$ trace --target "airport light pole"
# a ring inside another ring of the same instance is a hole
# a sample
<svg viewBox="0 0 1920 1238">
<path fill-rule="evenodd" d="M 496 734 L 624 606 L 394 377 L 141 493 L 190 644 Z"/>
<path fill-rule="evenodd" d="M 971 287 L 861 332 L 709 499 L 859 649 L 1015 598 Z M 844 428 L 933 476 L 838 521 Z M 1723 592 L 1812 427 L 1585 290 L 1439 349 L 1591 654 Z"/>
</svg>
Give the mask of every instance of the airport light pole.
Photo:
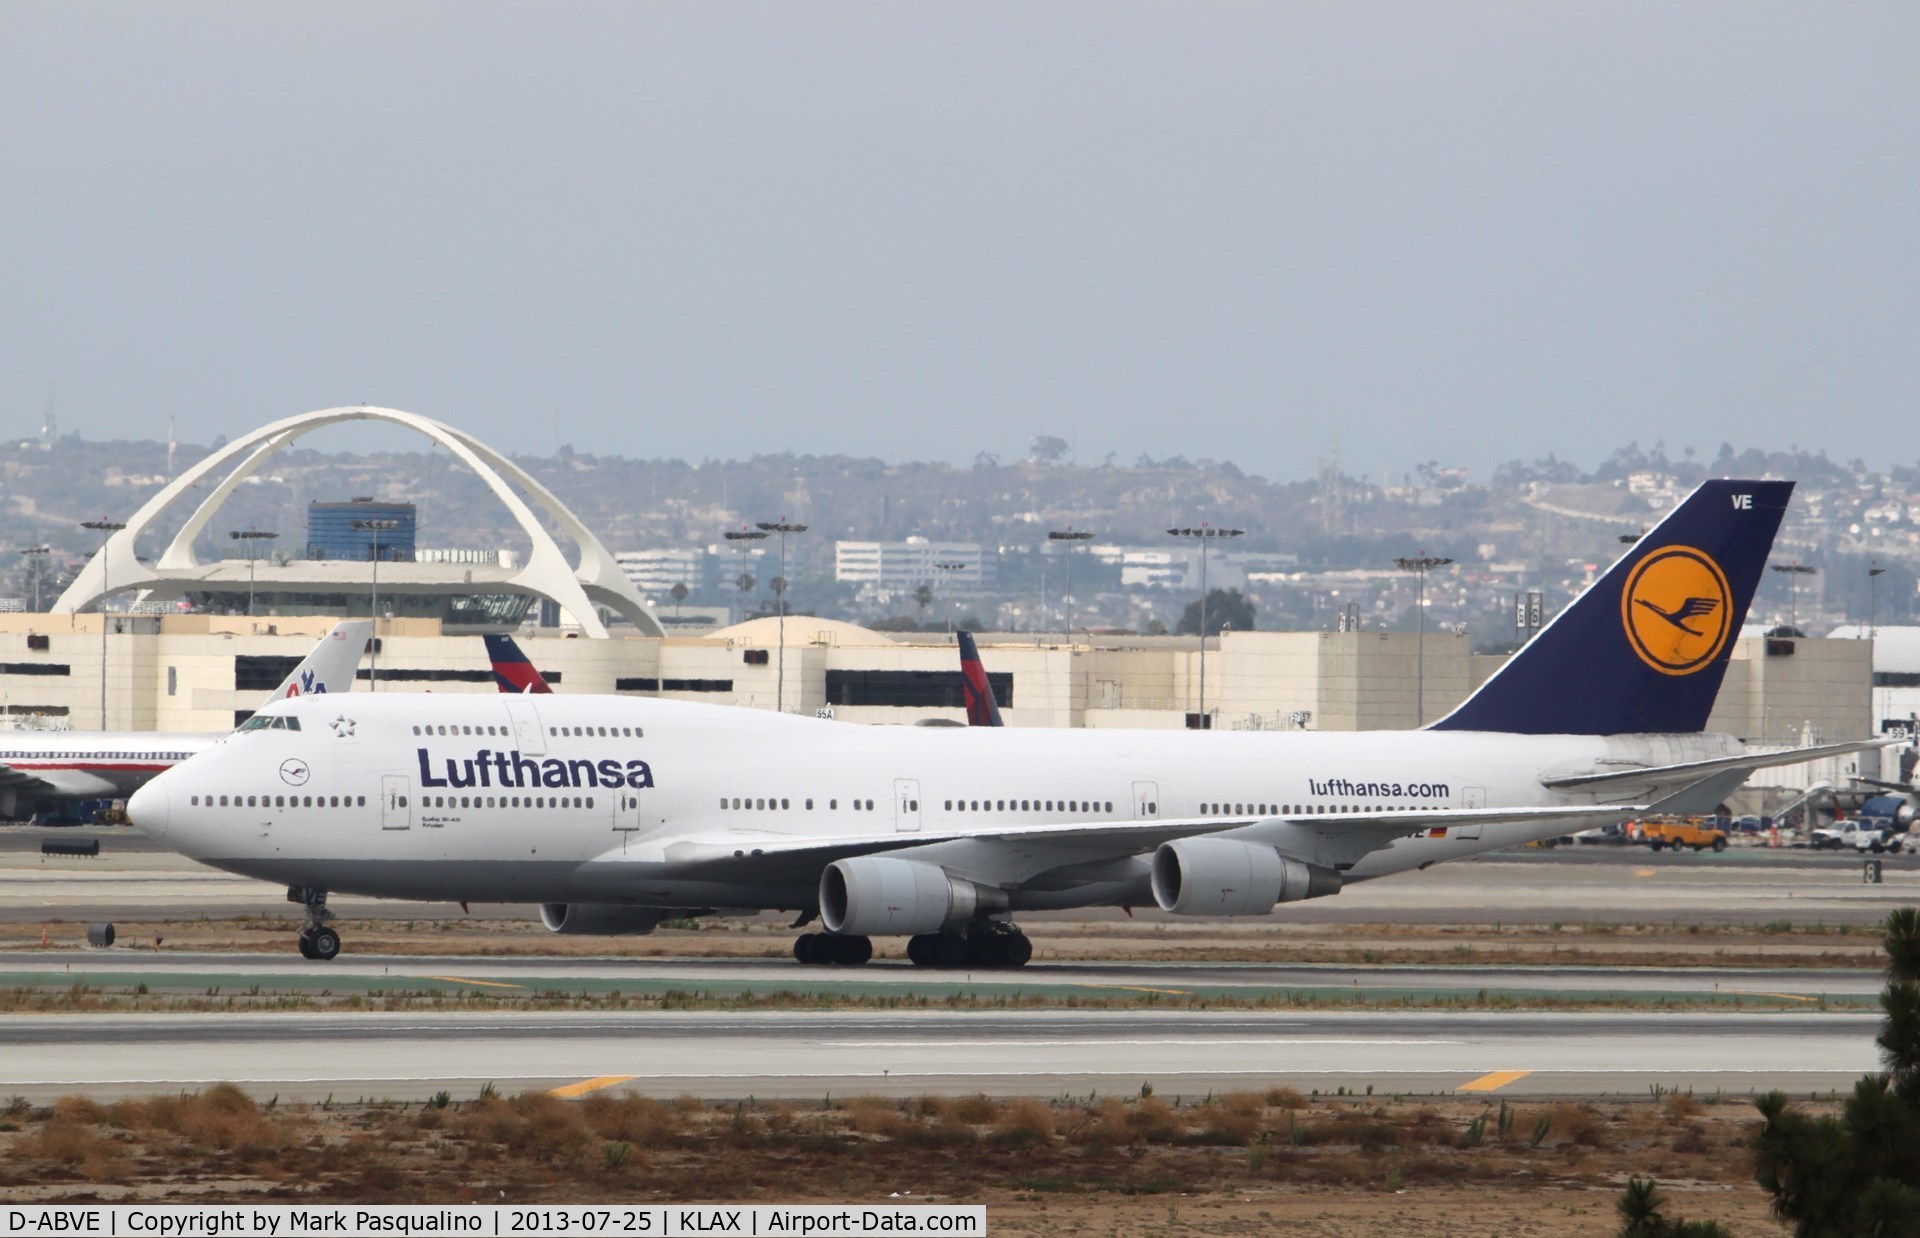
<svg viewBox="0 0 1920 1238">
<path fill-rule="evenodd" d="M 257 542 L 278 539 L 279 532 L 248 530 L 230 530 L 230 539 L 246 543 L 248 552 L 249 572 L 249 597 L 247 613 L 249 618 L 253 617 L 255 608 L 255 567 Z"/>
<path fill-rule="evenodd" d="M 788 584 L 786 565 L 787 535 L 803 533 L 809 528 L 804 524 L 789 522 L 784 515 L 779 520 L 770 522 L 756 522 L 755 529 L 763 535 L 777 535 L 779 539 L 779 574 L 771 584 L 776 596 L 778 619 L 777 627 L 779 646 L 776 655 L 776 712 L 783 712 L 784 666 L 784 627 L 785 605 L 784 597 Z"/>
<path fill-rule="evenodd" d="M 1769 564 L 1769 570 L 1788 576 L 1790 587 L 1790 608 L 1789 627 L 1797 636 L 1797 581 L 1800 576 L 1817 574 L 1818 568 L 1801 564 L 1797 560 L 1783 564 Z"/>
<path fill-rule="evenodd" d="M 1887 569 L 1878 565 L 1877 560 L 1871 561 L 1868 571 L 1869 585 L 1869 627 L 1868 640 L 1875 640 L 1877 633 L 1877 577 L 1885 573 Z"/>
<path fill-rule="evenodd" d="M 770 530 L 762 526 L 752 529 L 729 530 L 722 533 L 726 541 L 750 543 L 766 540 L 771 534 Z M 784 636 L 783 608 L 780 625 L 780 646 L 779 655 L 782 660 L 776 668 L 776 712 L 782 712 Z M 752 586 L 751 574 L 743 573 L 738 582 L 741 588 L 741 620 L 745 621 L 746 595 Z M 777 580 L 776 597 L 780 599 L 783 607 L 784 577 L 784 562 L 781 577 Z M 784 559 L 784 536 L 782 542 Z"/>
<path fill-rule="evenodd" d="M 1049 531 L 1047 536 L 1050 541 L 1062 542 L 1065 553 L 1065 608 L 1063 616 L 1063 626 L 1070 647 L 1073 625 L 1073 593 L 1071 583 L 1071 566 L 1075 544 L 1089 540 L 1094 536 L 1091 531 L 1075 530 L 1070 526 L 1065 530 Z"/>
<path fill-rule="evenodd" d="M 935 562 L 933 567 L 942 573 L 945 584 L 948 604 L 947 611 L 947 634 L 951 636 L 954 630 L 953 615 L 953 583 L 955 575 L 966 568 L 967 564 L 960 562 Z"/>
<path fill-rule="evenodd" d="M 80 527 L 101 533 L 102 590 L 100 603 L 101 623 L 99 713 L 99 730 L 107 730 L 107 630 L 108 626 L 107 599 L 110 595 L 110 567 L 107 548 L 113 534 L 126 528 L 126 523 L 106 519 L 83 522 Z"/>
<path fill-rule="evenodd" d="M 1398 568 L 1417 573 L 1416 711 L 1415 730 L 1425 726 L 1423 697 L 1424 681 L 1424 583 L 1429 570 L 1454 563 L 1450 557 L 1430 556 L 1423 553 L 1412 557 L 1397 557 L 1394 561 Z"/>
<path fill-rule="evenodd" d="M 39 614 L 41 602 L 41 584 L 44 574 L 44 566 L 52 549 L 47 544 L 23 549 L 19 553 L 28 557 L 29 569 L 33 579 L 34 612 Z"/>
<path fill-rule="evenodd" d="M 398 520 L 390 518 L 355 519 L 351 524 L 354 529 L 371 533 L 372 574 L 371 581 L 370 610 L 374 625 L 374 635 L 370 649 L 370 691 L 377 691 L 377 665 L 380 640 L 378 601 L 378 564 L 380 560 L 379 540 L 381 532 L 395 530 L 399 524 Z"/>
<path fill-rule="evenodd" d="M 1196 527 L 1181 527 L 1167 529 L 1168 534 L 1176 537 L 1198 539 L 1202 553 L 1202 569 L 1198 631 L 1199 649 L 1199 712 L 1200 729 L 1211 729 L 1206 707 L 1205 693 L 1206 649 L 1206 615 L 1208 591 L 1208 551 L 1213 540 L 1235 538 L 1244 534 L 1244 530 L 1238 529 L 1216 528 L 1206 523 Z"/>
</svg>

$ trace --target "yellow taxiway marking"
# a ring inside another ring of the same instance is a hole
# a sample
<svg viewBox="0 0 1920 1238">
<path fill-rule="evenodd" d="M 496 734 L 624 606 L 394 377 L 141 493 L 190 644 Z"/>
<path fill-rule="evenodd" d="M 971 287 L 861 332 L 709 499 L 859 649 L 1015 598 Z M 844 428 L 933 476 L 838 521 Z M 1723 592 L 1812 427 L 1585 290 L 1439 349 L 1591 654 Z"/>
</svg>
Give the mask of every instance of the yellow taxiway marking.
<svg viewBox="0 0 1920 1238">
<path fill-rule="evenodd" d="M 1801 995 L 1760 991 L 1725 990 L 1725 992 L 1738 996 L 1756 996 L 1813 1003 L 1817 1002 L 1820 998 Z"/>
<path fill-rule="evenodd" d="M 1491 1092 L 1514 1082 L 1532 1073 L 1530 1070 L 1494 1071 L 1459 1086 L 1455 1091 L 1462 1092 Z"/>
<path fill-rule="evenodd" d="M 1643 878 L 1655 876 L 1659 870 L 1652 868 L 1642 868 L 1636 870 L 1634 874 L 1635 878 Z"/>
<path fill-rule="evenodd" d="M 1193 995 L 1191 991 L 1139 986 L 1098 984 L 1085 984 L 1079 987 L 1099 989 L 1110 989 L 1139 992 L 1189 996 Z"/>
<path fill-rule="evenodd" d="M 421 979 L 476 986 L 506 989 L 524 989 L 523 985 L 501 982 L 489 982 L 454 976 L 425 976 Z"/>
<path fill-rule="evenodd" d="M 576 1083 L 552 1089 L 550 1094 L 556 1097 L 572 1099 L 615 1086 L 630 1080 L 633 1076 L 616 1075 L 590 1078 Z"/>
</svg>

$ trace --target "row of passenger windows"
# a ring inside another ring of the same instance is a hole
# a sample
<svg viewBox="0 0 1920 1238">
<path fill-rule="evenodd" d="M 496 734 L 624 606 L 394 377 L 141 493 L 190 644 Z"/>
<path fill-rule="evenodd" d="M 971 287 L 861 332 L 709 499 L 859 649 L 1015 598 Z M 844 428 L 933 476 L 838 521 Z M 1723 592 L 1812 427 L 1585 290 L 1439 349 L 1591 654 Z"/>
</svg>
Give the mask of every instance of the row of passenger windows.
<svg viewBox="0 0 1920 1238">
<path fill-rule="evenodd" d="M 723 810 L 789 810 L 791 806 L 789 798 L 721 797 L 719 806 Z M 849 800 L 852 810 L 874 810 L 874 801 L 870 799 L 862 800 Z M 814 799 L 808 798 L 803 801 L 803 810 L 814 810 Z M 838 799 L 829 799 L 828 810 L 838 810 Z"/>
<path fill-rule="evenodd" d="M 123 751 L 111 751 L 105 752 L 87 750 L 83 751 L 32 751 L 0 752 L 0 761 L 23 761 L 65 759 L 74 759 L 91 761 L 130 760 L 178 762 L 186 760 L 191 754 L 183 752 Z"/>
<path fill-rule="evenodd" d="M 1389 810 L 1382 806 L 1342 805 L 1284 805 L 1233 803 L 1202 803 L 1199 809 L 1200 816 L 1239 816 L 1243 815 L 1280 816 L 1322 815 Z"/>
<path fill-rule="evenodd" d="M 348 796 L 226 795 L 214 796 L 191 795 L 191 803 L 195 806 L 272 807 L 315 808 L 366 807 L 366 796 Z"/>
<path fill-rule="evenodd" d="M 950 800 L 944 802 L 946 811 L 1061 811 L 1073 813 L 1082 812 L 1113 812 L 1113 804 L 1109 801 L 1083 801 L 1023 800 L 956 801 Z"/>
<path fill-rule="evenodd" d="M 417 736 L 477 735 L 507 737 L 514 733 L 507 726 L 481 725 L 426 724 L 413 726 L 412 731 Z M 556 737 L 581 737 L 644 738 L 642 727 L 607 727 L 557 726 L 549 728 L 549 735 Z M 251 729 L 251 724 L 241 729 Z"/>
<path fill-rule="evenodd" d="M 422 796 L 422 808 L 569 808 L 594 808 L 595 797 L 493 796 L 430 796 Z"/>
</svg>

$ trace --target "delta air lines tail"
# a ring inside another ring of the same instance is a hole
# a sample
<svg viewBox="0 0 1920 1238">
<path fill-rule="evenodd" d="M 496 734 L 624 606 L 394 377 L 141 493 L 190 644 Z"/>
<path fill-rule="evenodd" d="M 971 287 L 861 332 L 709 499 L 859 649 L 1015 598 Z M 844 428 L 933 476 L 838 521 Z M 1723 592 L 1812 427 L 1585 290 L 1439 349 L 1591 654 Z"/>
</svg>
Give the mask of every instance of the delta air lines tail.
<svg viewBox="0 0 1920 1238">
<path fill-rule="evenodd" d="M 956 633 L 960 659 L 964 703 L 969 727 L 998 727 L 1003 725 L 998 705 L 973 636 L 963 629 Z"/>
<path fill-rule="evenodd" d="M 550 694 L 552 689 L 513 639 L 505 634 L 490 634 L 483 637 L 487 648 L 495 681 L 500 692 L 514 694 Z"/>
</svg>

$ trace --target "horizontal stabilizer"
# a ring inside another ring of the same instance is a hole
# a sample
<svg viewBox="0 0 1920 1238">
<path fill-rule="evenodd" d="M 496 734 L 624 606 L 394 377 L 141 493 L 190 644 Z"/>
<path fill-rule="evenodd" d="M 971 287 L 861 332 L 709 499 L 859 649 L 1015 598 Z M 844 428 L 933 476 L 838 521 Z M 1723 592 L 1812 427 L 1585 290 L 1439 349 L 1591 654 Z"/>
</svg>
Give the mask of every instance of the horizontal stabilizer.
<svg viewBox="0 0 1920 1238">
<path fill-rule="evenodd" d="M 1604 790 L 1616 786 L 1633 787 L 1681 784 L 1723 773 L 1754 771 L 1891 746 L 1909 741 L 1899 738 L 1853 741 L 1763 753 L 1755 753 L 1661 766 L 1642 766 L 1601 770 L 1541 778 L 1541 785 L 1550 789 L 1564 791 Z"/>
</svg>

